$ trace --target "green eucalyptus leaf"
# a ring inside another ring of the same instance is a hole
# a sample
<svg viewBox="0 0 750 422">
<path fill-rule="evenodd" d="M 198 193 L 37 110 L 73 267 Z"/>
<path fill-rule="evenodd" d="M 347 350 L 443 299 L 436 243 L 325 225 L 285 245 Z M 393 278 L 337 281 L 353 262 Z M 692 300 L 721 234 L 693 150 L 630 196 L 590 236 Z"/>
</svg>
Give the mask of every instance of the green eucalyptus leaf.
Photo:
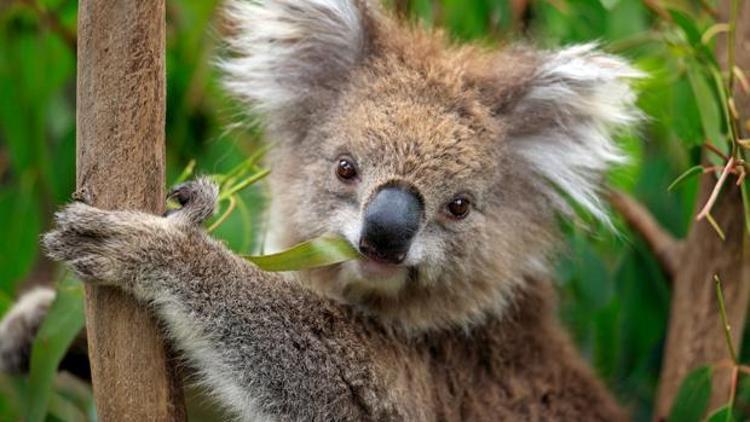
<svg viewBox="0 0 750 422">
<path fill-rule="evenodd" d="M 57 296 L 37 334 L 32 346 L 28 391 L 26 406 L 26 421 L 31 422 L 44 421 L 49 408 L 50 402 L 53 398 L 53 381 L 56 375 L 58 367 L 69 347 L 84 325 L 84 291 L 82 283 L 70 277 L 64 277 L 57 290 Z M 58 400 L 53 404 L 60 405 Z"/>
<path fill-rule="evenodd" d="M 745 222 L 746 229 L 749 235 L 750 233 L 750 184 L 747 180 L 741 184 L 741 195 L 743 203 Z"/>
<path fill-rule="evenodd" d="M 684 379 L 673 403 L 669 418 L 668 420 L 674 422 L 697 422 L 702 420 L 708 406 L 712 388 L 712 369 L 708 366 L 702 366 L 690 372 Z"/>
<path fill-rule="evenodd" d="M 16 285 L 24 279 L 31 271 L 38 253 L 38 238 L 42 224 L 41 205 L 40 200 L 36 192 L 38 179 L 32 173 L 27 173 L 14 185 L 0 187 L 0 232 L 3 236 L 3 240 L 0 244 L 0 289 L 9 295 L 13 293 Z"/>
<path fill-rule="evenodd" d="M 713 91 L 700 67 L 697 63 L 692 63 L 688 70 L 688 77 L 700 114 L 700 118 L 704 133 L 705 139 L 709 140 L 716 145 L 721 147 L 721 142 L 726 138 L 722 131 L 722 117 L 717 98 L 715 96 Z"/>
<path fill-rule="evenodd" d="M 59 420 L 69 422 L 83 422 L 87 421 L 86 414 L 70 400 L 57 392 L 54 392 L 50 395 L 48 408 L 49 410 L 49 414 Z"/>
<path fill-rule="evenodd" d="M 712 413 L 706 420 L 708 422 L 732 422 L 736 420 L 733 414 L 732 409 L 730 405 L 726 405 L 721 407 Z"/>
<path fill-rule="evenodd" d="M 355 259 L 360 256 L 358 252 L 346 239 L 329 235 L 325 235 L 320 237 L 304 242 L 284 251 L 274 254 L 258 256 L 243 256 L 247 259 L 265 271 L 295 271 L 332 265 Z"/>
<path fill-rule="evenodd" d="M 702 32 L 696 24 L 693 18 L 681 11 L 674 9 L 669 9 L 669 13 L 674 22 L 685 34 L 689 43 L 694 46 L 702 45 Z"/>
<path fill-rule="evenodd" d="M 682 77 L 673 83 L 669 83 L 671 92 L 671 108 L 668 112 L 668 115 L 661 118 L 669 118 L 670 121 L 665 123 L 676 135 L 681 140 L 689 146 L 699 146 L 703 144 L 706 138 L 704 134 L 698 102 L 705 100 L 697 98 L 691 85 L 687 77 Z"/>
<path fill-rule="evenodd" d="M 667 191 L 671 191 L 682 184 L 684 182 L 694 176 L 703 172 L 703 166 L 697 165 L 692 167 L 683 173 L 679 176 L 668 186 Z"/>
</svg>

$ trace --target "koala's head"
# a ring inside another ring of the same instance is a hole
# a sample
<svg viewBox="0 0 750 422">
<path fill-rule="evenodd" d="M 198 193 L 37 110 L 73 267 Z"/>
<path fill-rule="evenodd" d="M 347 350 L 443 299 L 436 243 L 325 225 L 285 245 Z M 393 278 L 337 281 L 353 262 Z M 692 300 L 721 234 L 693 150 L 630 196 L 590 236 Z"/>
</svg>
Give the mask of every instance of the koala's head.
<svg viewBox="0 0 750 422">
<path fill-rule="evenodd" d="M 305 278 L 311 287 L 325 295 L 360 306 L 383 317 L 417 329 L 466 324 L 500 312 L 529 277 L 547 277 L 547 259 L 555 239 L 555 214 L 570 213 L 569 200 L 606 220 L 597 192 L 604 170 L 624 159 L 610 138 L 612 132 L 635 121 L 638 115 L 627 81 L 640 75 L 620 59 L 597 52 L 592 46 L 577 46 L 554 52 L 515 48 L 498 52 L 450 45 L 441 34 L 402 25 L 362 0 L 234 0 L 227 9 L 235 34 L 230 42 L 234 55 L 223 62 L 227 88 L 263 117 L 269 138 L 277 145 L 269 156 L 272 170 L 271 236 L 277 249 L 326 233 L 340 233 L 362 252 L 363 259 L 308 273 Z"/>
</svg>

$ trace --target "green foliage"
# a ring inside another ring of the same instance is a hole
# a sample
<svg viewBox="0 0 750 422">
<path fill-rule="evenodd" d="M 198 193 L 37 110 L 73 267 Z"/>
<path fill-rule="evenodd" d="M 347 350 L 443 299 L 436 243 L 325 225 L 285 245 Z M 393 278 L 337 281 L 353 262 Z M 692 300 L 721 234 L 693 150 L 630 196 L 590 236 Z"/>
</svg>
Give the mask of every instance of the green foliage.
<svg viewBox="0 0 750 422">
<path fill-rule="evenodd" d="M 287 250 L 275 254 L 258 256 L 245 256 L 245 258 L 252 262 L 260 268 L 267 271 L 290 271 L 327 266 L 355 259 L 360 255 L 347 240 L 337 237 L 324 236 L 301 243 Z"/>
<path fill-rule="evenodd" d="M 707 409 L 711 393 L 712 383 L 712 371 L 710 367 L 704 366 L 696 369 L 686 376 L 682 384 L 674 401 L 668 421 L 690 422 L 694 421 L 697 422 L 701 421 Z"/>
<path fill-rule="evenodd" d="M 26 407 L 26 420 L 30 422 L 44 421 L 49 407 L 55 407 L 69 414 L 77 408 L 65 398 L 54 394 L 52 388 L 58 366 L 75 338 L 84 326 L 84 314 L 83 303 L 84 295 L 83 286 L 80 282 L 69 277 L 64 277 L 57 289 L 57 295 L 47 317 L 38 332 L 32 348 L 27 400 Z"/>
<path fill-rule="evenodd" d="M 715 21 L 700 0 L 671 0 L 665 3 L 630 0 L 570 0 L 532 1 L 524 12 L 514 10 L 515 1 L 389 0 L 390 5 L 400 4 L 407 16 L 429 26 L 443 27 L 455 38 L 495 45 L 521 41 L 547 47 L 598 40 L 603 48 L 626 57 L 650 76 L 639 84 L 639 104 L 648 118 L 636 134 L 622 134 L 622 144 L 632 157 L 632 164 L 612 174 L 610 184 L 643 201 L 661 224 L 678 237 L 685 234 L 692 219 L 702 146 L 708 141 L 724 155 L 733 153 L 743 157 L 726 103 L 727 82 L 713 54 L 716 39 L 705 36 Z M 38 239 L 57 207 L 69 200 L 75 180 L 75 56 L 74 43 L 76 2 L 72 0 L 8 0 L 0 6 L 0 231 L 0 315 L 6 311 L 24 282 L 44 276 L 47 263 L 40 257 Z M 650 419 L 659 372 L 670 298 L 665 278 L 645 243 L 620 222 L 615 235 L 574 222 L 562 227 L 570 248 L 558 265 L 558 285 L 561 298 L 560 315 L 580 349 L 638 421 Z M 259 161 L 264 149 L 256 127 L 236 124 L 241 112 L 221 91 L 211 61 L 219 48 L 215 29 L 221 22 L 216 13 L 219 1 L 168 0 L 167 65 L 167 116 L 168 180 L 180 182 L 196 174 L 211 174 L 222 186 L 221 212 L 207 227 L 239 254 L 258 254 L 264 234 L 262 210 L 265 193 Z M 44 419 L 93 420 L 90 387 L 53 372 L 62 350 L 81 323 L 80 285 L 68 280 L 34 349 L 31 378 L 0 377 L 0 420 Z M 704 399 L 712 369 L 704 368 L 688 377 L 673 410 L 672 420 L 698 420 L 709 410 Z M 750 403 L 750 384 L 740 377 L 735 413 L 742 419 L 742 403 Z M 750 194 L 747 182 L 742 187 L 750 233 Z M 716 410 L 709 420 L 732 420 L 728 408 Z M 714 165 L 724 166 L 726 158 L 714 153 Z M 352 256 L 346 252 L 334 260 Z"/>
<path fill-rule="evenodd" d="M 733 414 L 731 407 L 727 405 L 720 408 L 714 412 L 707 418 L 707 422 L 732 422 L 736 420 Z"/>
</svg>

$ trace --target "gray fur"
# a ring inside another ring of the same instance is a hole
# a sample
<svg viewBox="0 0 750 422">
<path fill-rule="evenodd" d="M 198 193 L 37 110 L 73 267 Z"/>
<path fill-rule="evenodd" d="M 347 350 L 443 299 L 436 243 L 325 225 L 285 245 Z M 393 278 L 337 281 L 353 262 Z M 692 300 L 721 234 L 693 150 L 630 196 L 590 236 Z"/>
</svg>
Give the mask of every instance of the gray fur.
<svg viewBox="0 0 750 422">
<path fill-rule="evenodd" d="M 74 203 L 56 215 L 57 229 L 44 236 L 43 243 L 52 258 L 67 262 L 84 281 L 121 286 L 142 301 L 151 303 L 164 321 L 174 340 L 201 373 L 205 381 L 221 400 L 245 419 L 272 415 L 282 420 L 335 420 L 392 419 L 399 411 L 383 399 L 385 386 L 376 376 L 368 330 L 354 322 L 350 311 L 306 292 L 302 287 L 279 276 L 261 272 L 206 235 L 190 216 L 210 214 L 216 199 L 216 188 L 204 181 L 182 185 L 181 189 L 188 200 L 183 209 L 165 218 L 129 211 L 103 211 L 81 203 Z M 198 210 L 197 203 L 212 208 Z"/>
<path fill-rule="evenodd" d="M 42 323 L 55 297 L 55 291 L 49 288 L 39 287 L 25 293 L 22 297 L 4 317 L 0 323 L 0 372 L 15 374 L 23 373 L 28 370 L 33 339 Z"/>
</svg>

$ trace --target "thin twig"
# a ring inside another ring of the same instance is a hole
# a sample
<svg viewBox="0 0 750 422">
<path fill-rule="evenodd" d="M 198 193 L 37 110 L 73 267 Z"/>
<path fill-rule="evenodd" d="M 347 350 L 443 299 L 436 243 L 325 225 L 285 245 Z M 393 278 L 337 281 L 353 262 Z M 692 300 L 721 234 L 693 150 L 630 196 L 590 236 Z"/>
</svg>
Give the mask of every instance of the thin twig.
<svg viewBox="0 0 750 422">
<path fill-rule="evenodd" d="M 722 288 L 721 281 L 717 273 L 714 277 L 717 298 L 719 305 L 721 319 L 723 326 L 725 339 L 732 361 L 735 365 L 738 365 L 737 355 L 734 348 L 731 332 L 731 327 L 729 324 L 725 304 Z"/>
<path fill-rule="evenodd" d="M 682 243 L 676 239 L 659 224 L 646 207 L 641 204 L 633 198 L 622 192 L 612 190 L 609 195 L 609 200 L 613 207 L 633 230 L 641 235 L 666 273 L 672 278 L 677 274 L 679 266 L 682 248 Z"/>
<path fill-rule="evenodd" d="M 747 171 L 744 166 L 740 166 L 738 167 L 739 171 L 739 175 L 737 179 L 736 186 L 742 186 L 743 182 L 744 182 L 747 175 Z"/>
<path fill-rule="evenodd" d="M 701 38 L 701 43 L 708 45 L 711 40 L 717 35 L 721 33 L 729 31 L 729 25 L 726 23 L 716 23 L 707 29 L 703 34 Z"/>
<path fill-rule="evenodd" d="M 736 79 L 740 84 L 740 86 L 745 94 L 750 93 L 750 82 L 745 74 L 741 68 L 737 66 L 734 66 L 732 71 Z"/>
<path fill-rule="evenodd" d="M 657 0 L 643 0 L 643 4 L 653 11 L 655 13 L 662 19 L 667 22 L 672 22 L 672 17 L 665 9 Z"/>
<path fill-rule="evenodd" d="M 728 50 L 728 58 L 727 69 L 729 69 L 728 90 L 729 96 L 733 95 L 735 76 L 733 69 L 736 63 L 736 53 L 735 49 L 736 43 L 736 34 L 737 20 L 739 13 L 739 8 L 740 0 L 731 0 L 729 23 L 729 29 L 727 38 Z"/>
<path fill-rule="evenodd" d="M 721 228 L 717 221 L 716 221 L 710 213 L 708 213 L 705 218 L 716 232 L 722 242 L 726 240 L 726 236 L 724 232 Z"/>
<path fill-rule="evenodd" d="M 709 141 L 708 141 L 703 144 L 704 148 L 714 153 L 726 161 L 730 158 Z"/>
<path fill-rule="evenodd" d="M 703 10 L 714 18 L 718 18 L 719 16 L 719 12 L 706 0 L 700 0 L 701 6 Z"/>
<path fill-rule="evenodd" d="M 727 406 L 730 410 L 733 409 L 736 399 L 737 389 L 739 378 L 739 368 L 736 364 L 732 369 L 732 372 L 730 380 L 730 392 L 729 401 Z"/>
<path fill-rule="evenodd" d="M 730 157 L 725 166 L 708 200 L 703 208 L 699 213 L 696 218 L 697 221 L 699 221 L 706 217 L 710 212 L 718 198 L 720 192 L 722 187 L 726 180 L 731 169 L 733 169 L 735 160 L 734 157 Z"/>
</svg>

